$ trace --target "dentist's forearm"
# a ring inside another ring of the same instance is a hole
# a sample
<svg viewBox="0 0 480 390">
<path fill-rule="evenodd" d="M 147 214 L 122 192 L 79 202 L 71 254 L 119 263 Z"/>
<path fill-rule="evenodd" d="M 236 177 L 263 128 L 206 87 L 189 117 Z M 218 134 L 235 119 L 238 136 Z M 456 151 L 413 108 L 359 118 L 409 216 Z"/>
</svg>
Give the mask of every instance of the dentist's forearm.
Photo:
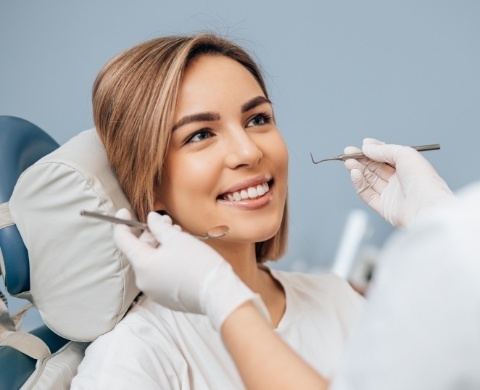
<svg viewBox="0 0 480 390">
<path fill-rule="evenodd" d="M 328 382 L 323 378 L 291 349 L 272 329 L 265 319 L 256 309 L 252 303 L 247 302 L 234 311 L 225 321 L 221 329 L 221 333 L 225 344 L 232 357 L 247 388 L 253 390 L 263 390 L 300 389 L 307 390 L 311 389 L 322 390 L 328 389 Z"/>
</svg>

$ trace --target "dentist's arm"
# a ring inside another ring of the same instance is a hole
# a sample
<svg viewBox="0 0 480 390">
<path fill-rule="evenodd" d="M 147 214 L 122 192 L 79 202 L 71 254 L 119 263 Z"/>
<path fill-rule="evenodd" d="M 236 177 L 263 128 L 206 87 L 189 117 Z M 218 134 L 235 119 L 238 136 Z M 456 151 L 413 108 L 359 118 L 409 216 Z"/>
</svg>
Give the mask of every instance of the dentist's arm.
<svg viewBox="0 0 480 390">
<path fill-rule="evenodd" d="M 169 217 L 151 213 L 148 217 L 149 232 L 144 232 L 139 239 L 125 225 L 116 225 L 114 235 L 115 241 L 120 250 L 127 256 L 134 270 L 137 286 L 152 300 L 173 310 L 207 315 L 213 325 L 220 333 L 228 350 L 232 357 L 247 388 L 255 390 L 301 389 L 327 389 L 327 384 L 320 375 L 287 346 L 276 334 L 271 327 L 268 312 L 260 297 L 249 289 L 236 275 L 228 262 L 209 246 L 190 235 L 181 231 L 179 227 L 174 225 Z M 126 210 L 122 210 L 116 215 L 121 218 L 131 218 Z"/>
<path fill-rule="evenodd" d="M 226 320 L 221 329 L 222 338 L 237 367 L 247 389 L 270 390 L 294 389 L 313 390 L 328 390 L 328 382 L 323 378 L 288 346 L 280 338 L 252 304 L 246 303 L 233 312 Z"/>
<path fill-rule="evenodd" d="M 372 139 L 365 139 L 361 150 L 367 158 L 356 160 L 346 160 L 345 165 L 350 172 L 353 185 L 360 197 L 373 209 L 394 226 L 399 227 L 405 227 L 412 223 L 422 213 L 433 206 L 445 200 L 453 197 L 453 193 L 431 165 L 420 153 L 410 147 L 388 144 Z M 345 153 L 359 152 L 359 148 L 347 147 Z"/>
</svg>

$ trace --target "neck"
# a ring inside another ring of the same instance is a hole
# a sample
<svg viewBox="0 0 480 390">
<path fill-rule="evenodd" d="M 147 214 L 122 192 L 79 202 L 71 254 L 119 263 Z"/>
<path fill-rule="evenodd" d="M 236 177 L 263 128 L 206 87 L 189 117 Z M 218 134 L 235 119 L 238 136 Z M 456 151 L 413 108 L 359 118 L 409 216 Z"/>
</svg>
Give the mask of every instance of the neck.
<svg viewBox="0 0 480 390">
<path fill-rule="evenodd" d="M 271 275 L 265 267 L 259 267 L 256 259 L 254 243 L 237 243 L 218 241 L 213 241 L 208 243 L 227 260 L 231 265 L 234 271 L 249 288 L 260 295 L 270 313 L 273 326 L 276 327 L 284 314 L 285 308 L 285 295 L 282 287 Z"/>
<path fill-rule="evenodd" d="M 255 250 L 255 243 L 236 243 L 220 241 L 213 241 L 213 240 L 207 243 L 212 246 L 226 260 L 230 263 L 234 271 L 247 286 L 255 292 L 259 292 L 259 285 L 261 281 L 259 279 L 260 272 L 257 265 Z"/>
</svg>

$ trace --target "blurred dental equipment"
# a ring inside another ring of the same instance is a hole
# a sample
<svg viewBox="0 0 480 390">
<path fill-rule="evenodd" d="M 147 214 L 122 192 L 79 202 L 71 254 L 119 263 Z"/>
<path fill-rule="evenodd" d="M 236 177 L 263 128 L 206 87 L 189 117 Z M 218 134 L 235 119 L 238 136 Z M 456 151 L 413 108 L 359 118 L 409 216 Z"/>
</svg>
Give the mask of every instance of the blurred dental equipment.
<svg viewBox="0 0 480 390">
<path fill-rule="evenodd" d="M 84 216 L 91 217 L 110 222 L 124 224 L 128 226 L 138 228 L 144 230 L 148 230 L 148 225 L 142 222 L 119 218 L 95 212 L 85 210 L 80 211 L 80 215 Z M 218 225 L 220 226 L 215 226 L 207 230 L 205 236 L 195 236 L 196 238 L 204 240 L 223 237 L 229 233 L 229 227 L 225 225 Z"/>
<path fill-rule="evenodd" d="M 372 228 L 369 224 L 369 220 L 367 212 L 359 209 L 353 209 L 348 216 L 335 258 L 331 267 L 331 271 L 349 282 L 357 291 L 363 295 L 367 290 L 373 271 L 375 267 L 378 254 L 378 248 L 366 243 L 372 232 Z"/>
<path fill-rule="evenodd" d="M 330 161 L 335 160 L 344 161 L 348 159 L 359 159 L 365 157 L 365 155 L 361 152 L 357 152 L 359 153 L 343 154 L 339 155 L 335 157 L 326 158 L 316 161 L 313 156 L 312 153 L 310 153 L 312 161 L 314 164 L 318 164 L 325 161 Z M 420 152 L 427 151 L 435 150 L 439 150 L 440 148 L 440 144 L 431 144 L 427 145 L 413 146 L 410 147 Z"/>
</svg>

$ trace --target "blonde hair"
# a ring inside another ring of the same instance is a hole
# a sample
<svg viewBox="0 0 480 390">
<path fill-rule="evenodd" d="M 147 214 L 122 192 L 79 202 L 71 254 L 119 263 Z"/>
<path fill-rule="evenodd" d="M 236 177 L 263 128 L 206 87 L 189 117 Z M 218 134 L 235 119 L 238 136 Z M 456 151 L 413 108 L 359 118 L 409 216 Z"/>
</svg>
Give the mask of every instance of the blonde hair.
<svg viewBox="0 0 480 390">
<path fill-rule="evenodd" d="M 149 211 L 153 210 L 155 189 L 161 185 L 163 163 L 168 149 L 180 85 L 185 70 L 191 61 L 200 56 L 207 55 L 226 56 L 242 64 L 256 80 L 267 98 L 268 94 L 261 71 L 249 54 L 243 49 L 230 41 L 212 34 L 200 34 L 192 36 L 176 36 L 157 38 L 139 44 L 117 55 L 104 66 L 96 78 L 93 89 L 93 113 L 95 126 L 105 147 L 108 159 L 121 187 L 125 193 L 139 219 L 144 222 Z M 286 249 L 288 216 L 288 209 L 286 201 L 281 227 L 275 236 L 263 242 L 256 243 L 257 261 L 274 260 L 284 255 Z"/>
</svg>

